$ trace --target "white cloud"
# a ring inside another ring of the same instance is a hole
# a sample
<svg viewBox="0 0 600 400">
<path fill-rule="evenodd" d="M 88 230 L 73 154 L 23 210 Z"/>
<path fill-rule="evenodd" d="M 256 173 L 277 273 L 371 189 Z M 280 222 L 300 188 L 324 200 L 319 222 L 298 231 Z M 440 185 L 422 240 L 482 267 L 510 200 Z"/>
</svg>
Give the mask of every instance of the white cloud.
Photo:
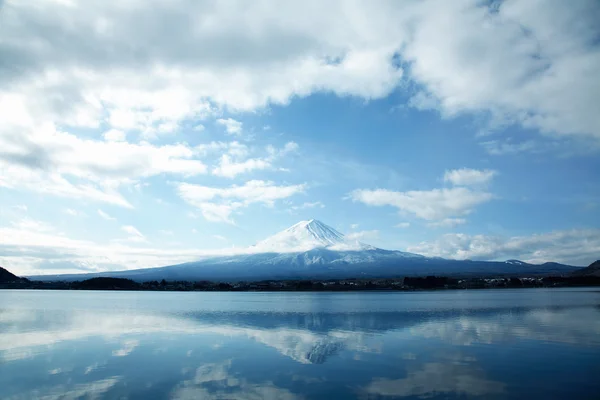
<svg viewBox="0 0 600 400">
<path fill-rule="evenodd" d="M 455 234 L 447 234 L 434 241 L 421 243 L 408 248 L 409 251 L 430 256 L 438 256 L 446 258 L 482 260 L 496 260 L 517 259 L 528 262 L 537 263 L 552 261 L 567 263 L 575 265 L 587 265 L 598 258 L 600 251 L 600 230 L 596 229 L 558 231 L 527 236 L 504 237 L 498 236 Z"/>
<path fill-rule="evenodd" d="M 225 177 L 229 178 L 233 178 L 238 175 L 241 174 L 256 170 L 263 170 L 271 167 L 270 161 L 262 159 L 249 159 L 239 162 L 234 162 L 230 156 L 226 154 L 221 156 L 218 166 L 211 171 L 213 175 Z"/>
<path fill-rule="evenodd" d="M 22 205 L 16 205 L 12 206 L 12 208 L 18 211 L 22 212 L 26 212 L 28 211 L 28 207 L 26 205 L 20 204 Z"/>
<path fill-rule="evenodd" d="M 227 133 L 233 135 L 241 135 L 242 131 L 242 122 L 236 120 L 231 118 L 226 118 L 228 119 L 217 119 L 216 123 L 217 122 L 220 125 L 224 126 Z"/>
<path fill-rule="evenodd" d="M 123 7 L 114 8 L 109 2 L 91 0 L 84 6 L 62 7 L 51 3 L 5 2 L 0 21 L 0 35 L 10 42 L 11 66 L 2 68 L 3 86 L 0 96 L 0 122 L 39 125 L 39 121 L 52 121 L 61 126 L 116 129 L 139 132 L 147 137 L 177 131 L 183 122 L 222 114 L 222 110 L 253 111 L 273 104 L 286 105 L 294 98 L 324 92 L 369 99 L 382 98 L 412 79 L 419 91 L 410 104 L 423 108 L 437 108 L 446 116 L 489 113 L 495 125 L 515 123 L 556 134 L 600 136 L 600 117 L 596 109 L 600 88 L 597 72 L 600 62 L 600 52 L 597 45 L 599 8 L 594 0 L 568 4 L 561 1 L 501 2 L 483 3 L 476 0 L 462 0 L 459 6 L 438 0 L 415 2 L 329 2 L 289 3 L 274 10 L 270 2 L 215 5 L 177 0 L 168 3 L 127 1 Z M 241 124 L 232 118 L 220 119 L 230 133 L 241 133 Z M 44 42 L 37 41 L 43 29 Z M 408 76 L 399 65 L 407 66 Z"/>
<path fill-rule="evenodd" d="M 481 142 L 480 144 L 488 154 L 493 155 L 510 155 L 525 152 L 534 152 L 539 151 L 539 144 L 532 140 L 529 140 L 516 143 L 512 141 L 507 141 L 491 140 L 489 141 Z"/>
<path fill-rule="evenodd" d="M 100 209 L 98 209 L 97 212 L 99 216 L 106 220 L 115 220 L 117 219 L 113 217 L 108 214 L 102 210 Z"/>
<path fill-rule="evenodd" d="M 50 3 L 4 2 L 0 34 L 11 42 L 11 68 L 4 68 L 5 87 L 0 98 L 0 120 L 51 120 L 64 126 L 99 127 L 103 122 L 111 128 L 138 131 L 148 136 L 176 131 L 184 120 L 203 118 L 222 108 L 248 112 L 273 104 L 287 104 L 295 97 L 304 97 L 316 92 L 332 92 L 339 96 L 357 96 L 365 99 L 382 98 L 403 83 L 402 78 L 414 80 L 420 91 L 411 104 L 421 107 L 436 107 L 447 117 L 465 113 L 491 113 L 495 124 L 515 123 L 560 134 L 600 135 L 597 109 L 599 85 L 596 73 L 600 64 L 600 52 L 595 44 L 600 6 L 592 0 L 571 5 L 561 1 L 503 2 L 484 3 L 474 0 L 462 0 L 459 6 L 438 0 L 415 2 L 381 2 L 376 5 L 364 2 L 288 3 L 274 11 L 269 1 L 259 1 L 256 5 L 193 3 L 177 0 L 166 4 L 156 1 L 141 2 L 129 1 L 117 10 L 105 1 L 86 2 L 87 7 L 63 7 Z M 398 61 L 409 67 L 410 76 L 404 76 Z M 43 28 L 45 42 L 36 42 Z M 131 57 L 131 48 L 136 48 L 136 57 Z"/>
<path fill-rule="evenodd" d="M 299 147 L 296 142 L 287 142 L 282 149 L 277 149 L 272 146 L 267 146 L 267 156 L 260 158 L 253 158 L 243 159 L 249 151 L 247 146 L 241 146 L 236 142 L 232 142 L 228 144 L 212 143 L 208 145 L 207 149 L 219 147 L 227 149 L 227 153 L 222 155 L 217 166 L 212 169 L 212 174 L 218 176 L 233 178 L 240 174 L 242 174 L 257 170 L 272 169 L 275 161 L 280 158 L 297 151 Z"/>
<path fill-rule="evenodd" d="M 193 130 L 197 132 L 201 132 L 205 130 L 205 126 L 202 124 L 198 124 L 193 127 Z"/>
<path fill-rule="evenodd" d="M 427 226 L 434 228 L 451 228 L 467 223 L 466 219 L 462 218 L 446 218 L 444 219 L 439 221 L 433 222 L 428 223 Z"/>
<path fill-rule="evenodd" d="M 212 237 L 218 240 L 223 241 L 227 241 L 227 238 L 223 237 L 225 236 L 214 234 L 216 235 L 212 235 Z"/>
<path fill-rule="evenodd" d="M 194 149 L 201 154 L 205 155 L 215 153 L 219 153 L 224 152 L 228 155 L 232 157 L 245 157 L 249 154 L 249 150 L 248 146 L 244 144 L 237 141 L 227 142 L 223 142 L 211 141 L 213 142 L 198 145 Z"/>
<path fill-rule="evenodd" d="M 130 225 L 126 225 L 121 227 L 121 229 L 125 232 L 130 234 L 131 235 L 142 237 L 144 236 L 141 232 L 134 227 Z"/>
<path fill-rule="evenodd" d="M 350 193 L 350 197 L 353 201 L 357 201 L 372 206 L 390 206 L 395 207 L 402 212 L 412 214 L 419 218 L 432 221 L 458 216 L 462 216 L 471 213 L 474 207 L 492 199 L 493 197 L 490 193 L 473 191 L 464 187 L 453 187 L 455 188 L 434 189 L 427 191 L 416 191 L 398 192 L 382 189 L 371 190 L 361 189 L 355 190 Z"/>
<path fill-rule="evenodd" d="M 600 16 L 600 8 L 595 1 L 582 1 L 574 5 L 558 1 L 546 2 L 541 0 L 525 2 L 514 1 L 494 2 L 489 5 L 475 1 L 463 1 L 460 6 L 442 1 L 423 2 L 414 29 L 413 40 L 409 41 L 402 55 L 411 65 L 411 77 L 422 85 L 422 91 L 413 98 L 412 104 L 421 108 L 437 108 L 447 117 L 465 113 L 486 112 L 490 114 L 492 124 L 505 126 L 512 123 L 556 134 L 579 134 L 600 137 L 600 116 L 594 108 L 600 94 L 600 82 L 597 78 L 597 71 L 600 65 L 600 51 L 594 42 L 599 32 L 597 21 Z"/>
<path fill-rule="evenodd" d="M 11 226 L 19 230 L 30 232 L 36 232 L 41 233 L 52 232 L 56 233 L 56 231 L 53 227 L 46 223 L 42 221 L 37 220 L 27 217 L 11 222 Z M 7 240 L 9 239 L 3 236 L 3 240 Z"/>
<path fill-rule="evenodd" d="M 110 271 L 157 267 L 193 261 L 208 256 L 247 254 L 251 252 L 248 248 L 203 249 L 185 248 L 170 245 L 164 248 L 155 245 L 148 247 L 137 247 L 146 241 L 142 233 L 133 226 L 123 226 L 122 230 L 128 234 L 128 238 L 121 240 L 113 240 L 107 243 L 97 243 L 87 240 L 69 238 L 44 221 L 36 221 L 28 218 L 14 221 L 8 226 L 0 226 L 0 261 L 1 266 L 18 275 L 30 275 Z M 135 242 L 136 247 L 129 246 Z"/>
<path fill-rule="evenodd" d="M 247 207 L 252 204 L 257 203 L 272 206 L 276 201 L 290 197 L 305 190 L 306 184 L 279 186 L 269 181 L 253 180 L 247 182 L 241 186 L 235 185 L 224 188 L 218 188 L 186 183 L 179 183 L 177 186 L 177 191 L 180 197 L 190 204 L 200 209 L 205 219 L 212 221 L 219 221 L 233 223 L 231 216 L 232 212 L 239 209 Z"/>
<path fill-rule="evenodd" d="M 293 142 L 289 142 L 287 143 L 286 143 L 283 149 L 279 151 L 278 156 L 284 156 L 290 153 L 298 152 L 299 146 L 297 143 Z"/>
<path fill-rule="evenodd" d="M 396 224 L 395 227 L 400 228 L 408 228 L 410 227 L 410 223 L 408 222 L 403 222 Z"/>
<path fill-rule="evenodd" d="M 110 129 L 103 134 L 104 139 L 107 141 L 112 141 L 121 142 L 126 140 L 126 134 L 122 130 L 114 129 Z"/>
<path fill-rule="evenodd" d="M 80 216 L 85 216 L 85 213 L 82 212 L 71 208 L 67 208 L 63 209 L 63 212 L 67 214 L 75 217 Z"/>
<path fill-rule="evenodd" d="M 130 236 L 126 239 L 129 241 L 134 242 L 145 242 L 146 238 L 138 229 L 131 225 L 125 225 L 121 227 L 121 231 L 128 233 L 129 235 Z"/>
<path fill-rule="evenodd" d="M 489 183 L 492 179 L 498 172 L 491 170 L 480 170 L 465 168 L 460 168 L 462 169 L 448 170 L 446 171 L 443 178 L 445 182 L 449 182 L 455 185 L 461 186 L 465 186 L 478 185 Z"/>
<path fill-rule="evenodd" d="M 316 202 L 305 202 L 299 205 L 291 206 L 290 205 L 289 210 L 295 211 L 303 209 L 324 208 L 325 208 L 325 206 L 322 202 L 318 201 L 314 201 Z"/>
<path fill-rule="evenodd" d="M 108 142 L 81 138 L 71 134 L 58 130 L 53 125 L 46 125 L 25 135 L 13 129 L 0 133 L 0 167 L 4 171 L 0 180 L 0 186 L 17 189 L 24 188 L 32 191 L 60 196 L 89 199 L 127 207 L 132 206 L 118 191 L 119 186 L 140 179 L 166 173 L 187 176 L 191 176 L 206 173 L 207 169 L 203 162 L 197 159 L 195 151 L 187 145 L 179 144 L 156 146 L 143 142 L 136 144 L 124 142 Z"/>
<path fill-rule="evenodd" d="M 359 226 L 359 224 L 352 224 L 351 223 L 350 228 L 354 230 L 358 228 Z"/>
<path fill-rule="evenodd" d="M 352 232 L 345 235 L 345 238 L 349 240 L 356 240 L 360 241 L 365 240 L 370 240 L 379 238 L 379 231 L 377 230 L 362 230 L 364 231 Z"/>
</svg>

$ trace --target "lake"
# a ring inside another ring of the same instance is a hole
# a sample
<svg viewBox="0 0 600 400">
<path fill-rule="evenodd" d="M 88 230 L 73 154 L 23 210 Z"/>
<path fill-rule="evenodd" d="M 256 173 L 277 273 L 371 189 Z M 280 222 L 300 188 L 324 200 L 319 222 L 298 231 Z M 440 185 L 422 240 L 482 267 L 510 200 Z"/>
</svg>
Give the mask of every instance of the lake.
<svg viewBox="0 0 600 400">
<path fill-rule="evenodd" d="M 78 398 L 177 399 L 391 399 L 395 398 L 600 399 L 600 290 L 592 288 L 476 290 L 399 293 L 380 292 L 326 293 L 145 292 L 37 291 L 0 290 L 0 399 L 74 399 Z"/>
</svg>

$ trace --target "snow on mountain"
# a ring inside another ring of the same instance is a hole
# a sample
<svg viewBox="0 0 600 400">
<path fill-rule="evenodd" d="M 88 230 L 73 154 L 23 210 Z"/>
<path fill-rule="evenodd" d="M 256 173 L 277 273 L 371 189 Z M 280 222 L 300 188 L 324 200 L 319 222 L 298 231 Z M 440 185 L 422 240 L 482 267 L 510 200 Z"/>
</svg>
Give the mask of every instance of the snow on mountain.
<svg viewBox="0 0 600 400">
<path fill-rule="evenodd" d="M 450 260 L 437 257 L 427 257 L 417 254 L 399 251 L 382 249 L 356 241 L 351 240 L 333 228 L 319 221 L 312 219 L 307 221 L 302 221 L 250 247 L 231 250 L 218 251 L 192 262 L 155 268 L 89 274 L 45 276 L 33 278 L 48 280 L 78 280 L 101 276 L 121 277 L 141 281 L 165 279 L 170 280 L 232 280 L 297 279 L 325 279 L 373 277 L 422 276 L 431 275 L 482 276 L 525 273 L 542 274 L 570 272 L 578 268 L 557 264 L 546 264 L 539 266 L 515 260 L 509 260 L 505 262 L 458 260 Z"/>
<path fill-rule="evenodd" d="M 347 251 L 354 251 L 375 250 L 375 247 L 347 239 L 344 235 L 333 228 L 317 220 L 312 219 L 307 221 L 301 221 L 294 225 L 266 239 L 259 242 L 252 248 L 253 252 L 270 252 L 279 253 L 304 252 L 318 248 L 326 248 L 330 250 Z"/>
</svg>

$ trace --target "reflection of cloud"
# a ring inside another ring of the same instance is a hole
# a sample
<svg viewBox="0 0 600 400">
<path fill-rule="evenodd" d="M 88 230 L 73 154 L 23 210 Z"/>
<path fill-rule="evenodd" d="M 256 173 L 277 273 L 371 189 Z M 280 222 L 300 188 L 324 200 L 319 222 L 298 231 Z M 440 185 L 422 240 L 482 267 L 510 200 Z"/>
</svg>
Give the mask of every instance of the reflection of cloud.
<svg viewBox="0 0 600 400">
<path fill-rule="evenodd" d="M 96 370 L 101 366 L 106 365 L 104 364 L 105 363 L 101 364 L 97 362 L 85 368 L 84 374 L 86 375 Z"/>
<path fill-rule="evenodd" d="M 91 400 L 101 398 L 104 393 L 105 393 L 119 382 L 120 377 L 111 377 L 106 379 L 74 385 L 70 384 L 58 385 L 41 389 L 36 389 L 32 390 L 27 393 L 21 393 L 14 398 L 53 400 L 71 400 L 83 398 Z"/>
<path fill-rule="evenodd" d="M 209 382 L 218 382 L 232 380 L 226 383 L 229 385 L 237 385 L 237 380 L 229 377 L 228 370 L 231 366 L 231 360 L 226 360 L 226 361 L 219 363 L 206 364 L 201 366 L 202 367 L 197 368 L 195 376 L 193 380 L 193 384 L 200 385 Z"/>
<path fill-rule="evenodd" d="M 500 393 L 504 391 L 505 385 L 500 382 L 492 381 L 485 378 L 481 370 L 471 366 L 446 363 L 427 363 L 420 369 L 409 372 L 407 378 L 401 379 L 375 378 L 365 389 L 366 393 L 384 396 L 394 396 L 398 397 L 409 396 L 421 396 L 448 393 L 472 396 L 480 396 Z"/>
<path fill-rule="evenodd" d="M 171 394 L 171 398 L 180 400 L 187 399 L 236 399 L 245 400 L 269 399 L 276 400 L 295 400 L 301 397 L 285 389 L 276 387 L 272 382 L 265 382 L 261 384 L 250 383 L 245 379 L 239 379 L 232 375 L 229 371 L 231 367 L 231 359 L 220 363 L 216 363 L 206 364 L 198 368 L 193 379 L 183 381 L 178 386 Z"/>
<path fill-rule="evenodd" d="M 506 342 L 522 339 L 578 344 L 600 344 L 600 321 L 597 311 L 589 308 L 573 308 L 559 311 L 555 310 L 535 310 L 527 312 L 513 313 L 483 317 L 462 317 L 457 319 L 437 320 L 416 325 L 410 329 L 412 335 L 430 338 L 438 338 L 453 344 L 466 345 L 473 343 L 484 343 L 488 344 Z"/>
<path fill-rule="evenodd" d="M 114 356 L 126 356 L 130 354 L 139 344 L 139 340 L 127 340 L 123 342 L 123 347 L 120 349 L 113 351 L 112 354 Z"/>
</svg>

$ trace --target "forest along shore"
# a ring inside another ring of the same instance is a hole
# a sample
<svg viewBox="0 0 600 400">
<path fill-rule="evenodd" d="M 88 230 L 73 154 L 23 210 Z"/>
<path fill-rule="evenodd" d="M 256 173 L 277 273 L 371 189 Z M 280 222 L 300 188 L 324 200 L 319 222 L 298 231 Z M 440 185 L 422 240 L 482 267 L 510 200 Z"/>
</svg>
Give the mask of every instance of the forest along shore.
<svg viewBox="0 0 600 400">
<path fill-rule="evenodd" d="M 255 282 L 168 281 L 164 280 L 160 281 L 137 282 L 128 279 L 103 277 L 94 278 L 82 281 L 54 281 L 50 282 L 38 281 L 31 281 L 22 277 L 10 282 L 0 283 L 0 289 L 76 290 L 128 290 L 151 291 L 353 291 L 376 290 L 410 291 L 419 290 L 459 290 L 464 289 L 558 287 L 600 286 L 600 277 L 596 276 L 522 277 L 500 278 L 478 278 L 458 279 L 446 277 L 429 276 L 425 277 L 411 277 L 380 279 L 309 280 L 270 280 Z"/>
</svg>

